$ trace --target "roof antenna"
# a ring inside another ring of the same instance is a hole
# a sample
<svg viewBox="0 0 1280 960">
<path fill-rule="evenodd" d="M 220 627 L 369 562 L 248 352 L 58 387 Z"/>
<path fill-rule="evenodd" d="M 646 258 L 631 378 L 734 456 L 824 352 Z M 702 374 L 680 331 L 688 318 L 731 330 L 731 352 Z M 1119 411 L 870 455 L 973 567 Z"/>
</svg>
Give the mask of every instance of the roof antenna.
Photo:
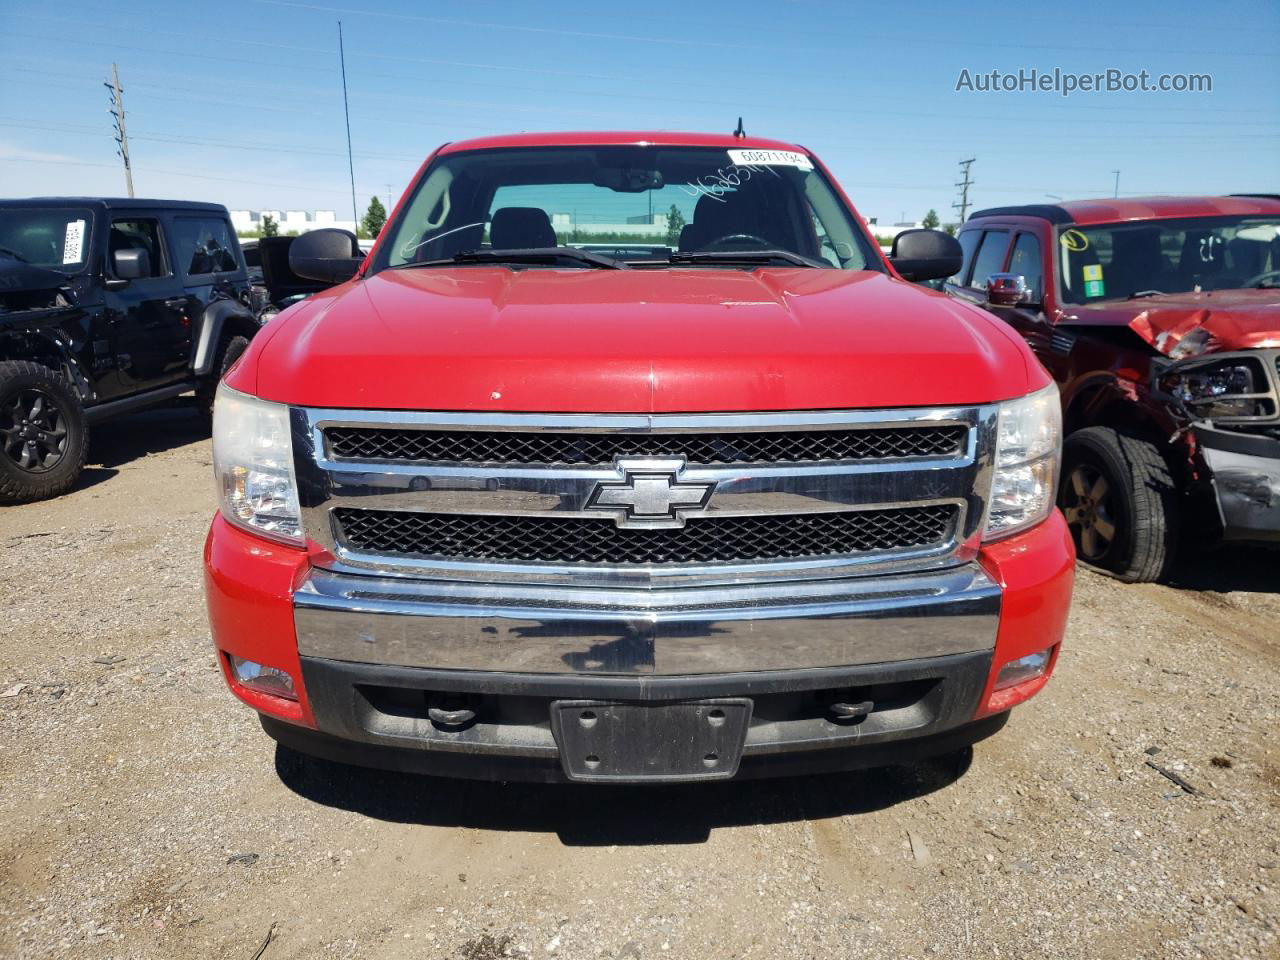
<svg viewBox="0 0 1280 960">
<path fill-rule="evenodd" d="M 746 136 L 741 115 L 738 119 L 737 127 L 733 133 L 733 136 L 738 139 L 745 139 Z"/>
</svg>

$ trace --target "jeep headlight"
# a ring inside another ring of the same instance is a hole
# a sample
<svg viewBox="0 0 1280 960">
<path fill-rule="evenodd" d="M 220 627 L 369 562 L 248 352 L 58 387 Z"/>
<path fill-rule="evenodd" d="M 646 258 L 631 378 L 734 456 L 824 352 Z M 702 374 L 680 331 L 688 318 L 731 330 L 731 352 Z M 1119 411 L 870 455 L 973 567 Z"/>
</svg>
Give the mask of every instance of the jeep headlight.
<svg viewBox="0 0 1280 960">
<path fill-rule="evenodd" d="M 218 386 L 214 405 L 213 460 L 220 510 L 227 521 L 248 531 L 290 544 L 303 545 L 297 485 L 293 463 L 288 407 L 248 396 L 223 385 Z"/>
<path fill-rule="evenodd" d="M 1052 385 L 1029 395 L 1001 403 L 999 409 L 992 484 L 983 535 L 985 540 L 996 539 L 1030 527 L 1047 517 L 1054 506 L 1061 456 L 1062 422 L 1059 393 L 1056 385 Z"/>
</svg>

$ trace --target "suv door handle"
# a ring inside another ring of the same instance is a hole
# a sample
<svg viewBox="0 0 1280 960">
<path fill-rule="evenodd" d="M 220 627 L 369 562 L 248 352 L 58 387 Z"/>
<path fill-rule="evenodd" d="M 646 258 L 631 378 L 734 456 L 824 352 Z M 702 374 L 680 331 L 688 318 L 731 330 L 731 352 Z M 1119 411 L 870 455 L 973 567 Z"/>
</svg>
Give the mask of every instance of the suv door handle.
<svg viewBox="0 0 1280 960">
<path fill-rule="evenodd" d="M 174 309 L 182 309 L 187 307 L 189 303 L 189 299 L 186 297 L 178 297 L 164 300 L 165 306 Z"/>
</svg>

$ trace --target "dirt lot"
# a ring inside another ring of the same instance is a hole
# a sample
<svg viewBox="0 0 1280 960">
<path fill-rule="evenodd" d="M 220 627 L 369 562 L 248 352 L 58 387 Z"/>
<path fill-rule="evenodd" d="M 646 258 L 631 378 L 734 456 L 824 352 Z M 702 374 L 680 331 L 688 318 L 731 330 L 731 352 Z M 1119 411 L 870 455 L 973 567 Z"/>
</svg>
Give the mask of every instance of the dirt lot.
<svg viewBox="0 0 1280 960">
<path fill-rule="evenodd" d="M 251 714 L 228 695 L 215 669 L 201 599 L 199 549 L 212 507 L 208 440 L 193 409 L 179 406 L 97 431 L 94 463 L 77 491 L 56 501 L 0 511 L 0 955 L 23 957 L 397 958 L 906 957 L 1278 957 L 1280 946 L 1280 557 L 1241 551 L 1195 558 L 1173 586 L 1126 586 L 1082 571 L 1067 643 L 1054 683 L 961 767 L 926 766 L 839 776 L 673 789 L 596 789 L 467 783 L 377 774 L 280 757 Z M 1190 794 L 1147 763 L 1186 780 Z"/>
</svg>

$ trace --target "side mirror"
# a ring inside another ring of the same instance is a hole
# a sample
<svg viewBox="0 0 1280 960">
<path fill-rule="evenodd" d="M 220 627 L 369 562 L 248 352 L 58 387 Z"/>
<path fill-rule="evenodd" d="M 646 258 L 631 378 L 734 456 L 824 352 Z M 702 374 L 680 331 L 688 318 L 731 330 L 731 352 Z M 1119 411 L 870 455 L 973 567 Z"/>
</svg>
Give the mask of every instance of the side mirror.
<svg viewBox="0 0 1280 960">
<path fill-rule="evenodd" d="M 123 281 L 129 281 L 149 277 L 151 273 L 151 268 L 149 254 L 146 250 L 134 248 L 116 250 L 112 256 L 112 266 L 116 279 Z"/>
<path fill-rule="evenodd" d="M 963 263 L 963 250 L 955 238 L 941 231 L 925 229 L 911 229 L 898 234 L 894 239 L 889 258 L 893 266 L 904 279 L 918 281 L 944 278 L 958 273 Z"/>
<path fill-rule="evenodd" d="M 356 236 L 351 232 L 339 229 L 327 228 L 308 232 L 292 240 L 288 255 L 289 267 L 297 276 L 336 285 L 351 279 L 359 270 L 364 258 L 360 251 Z"/>
<path fill-rule="evenodd" d="M 1032 291 L 1028 286 L 1024 276 L 1017 274 L 1000 272 L 991 274 L 986 278 L 986 303 L 991 306 L 1013 306 L 1029 304 L 1032 299 Z"/>
</svg>

